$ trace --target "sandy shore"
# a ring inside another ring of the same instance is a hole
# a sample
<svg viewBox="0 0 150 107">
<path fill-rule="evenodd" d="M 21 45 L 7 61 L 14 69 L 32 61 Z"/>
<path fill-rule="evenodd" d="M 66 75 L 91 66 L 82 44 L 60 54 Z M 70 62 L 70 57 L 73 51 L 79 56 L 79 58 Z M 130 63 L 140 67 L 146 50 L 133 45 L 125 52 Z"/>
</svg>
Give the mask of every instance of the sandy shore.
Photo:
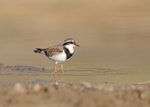
<svg viewBox="0 0 150 107">
<path fill-rule="evenodd" d="M 149 107 L 150 105 L 150 82 L 138 84 L 124 85 L 123 85 L 103 84 L 92 84 L 88 82 L 81 82 L 83 83 L 77 85 L 73 84 L 65 84 L 57 86 L 48 84 L 41 84 L 37 83 L 35 84 L 23 84 L 17 83 L 12 86 L 0 86 L 0 106 L 3 107 L 50 107 L 48 106 L 55 107 Z"/>
</svg>

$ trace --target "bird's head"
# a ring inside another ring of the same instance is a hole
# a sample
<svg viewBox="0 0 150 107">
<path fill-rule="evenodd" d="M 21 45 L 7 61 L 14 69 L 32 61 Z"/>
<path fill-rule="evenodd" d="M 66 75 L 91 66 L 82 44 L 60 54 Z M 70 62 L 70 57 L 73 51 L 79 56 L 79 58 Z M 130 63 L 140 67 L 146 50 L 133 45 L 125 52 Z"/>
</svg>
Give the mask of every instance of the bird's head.
<svg viewBox="0 0 150 107">
<path fill-rule="evenodd" d="M 80 47 L 75 41 L 75 40 L 71 38 L 67 38 L 67 40 L 66 38 L 63 45 L 65 46 L 76 47 Z"/>
</svg>

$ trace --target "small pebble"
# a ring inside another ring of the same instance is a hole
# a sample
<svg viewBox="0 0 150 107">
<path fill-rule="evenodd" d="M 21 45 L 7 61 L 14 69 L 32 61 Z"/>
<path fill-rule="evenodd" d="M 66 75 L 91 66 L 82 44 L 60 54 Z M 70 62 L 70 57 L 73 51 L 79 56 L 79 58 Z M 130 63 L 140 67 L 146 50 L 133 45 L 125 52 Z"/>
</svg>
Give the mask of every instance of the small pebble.
<svg viewBox="0 0 150 107">
<path fill-rule="evenodd" d="M 24 88 L 23 85 L 20 83 L 16 83 L 14 86 L 14 92 L 16 93 L 25 94 L 26 92 L 25 86 Z"/>
<path fill-rule="evenodd" d="M 37 84 L 33 85 L 33 88 L 32 88 L 34 92 L 39 92 L 42 88 L 40 84 L 36 83 Z"/>
<path fill-rule="evenodd" d="M 92 88 L 92 84 L 88 82 L 85 82 L 85 81 L 80 84 L 84 86 L 87 88 Z"/>
</svg>

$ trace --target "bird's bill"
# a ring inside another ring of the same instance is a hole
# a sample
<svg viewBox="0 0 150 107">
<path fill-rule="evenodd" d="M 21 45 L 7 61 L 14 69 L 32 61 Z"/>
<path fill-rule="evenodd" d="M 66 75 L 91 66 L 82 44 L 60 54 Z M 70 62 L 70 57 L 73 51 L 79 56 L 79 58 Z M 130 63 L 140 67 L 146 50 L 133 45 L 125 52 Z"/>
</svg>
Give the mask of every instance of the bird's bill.
<svg viewBox="0 0 150 107">
<path fill-rule="evenodd" d="M 75 46 L 80 47 L 77 43 L 74 43 Z"/>
</svg>

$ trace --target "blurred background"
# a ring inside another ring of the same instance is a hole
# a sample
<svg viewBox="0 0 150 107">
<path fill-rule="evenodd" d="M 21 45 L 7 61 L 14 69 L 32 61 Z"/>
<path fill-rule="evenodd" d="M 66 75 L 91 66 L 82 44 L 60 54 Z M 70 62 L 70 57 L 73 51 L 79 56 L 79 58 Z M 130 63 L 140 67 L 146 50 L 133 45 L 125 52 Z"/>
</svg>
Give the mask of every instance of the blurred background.
<svg viewBox="0 0 150 107">
<path fill-rule="evenodd" d="M 61 0 L 0 0 L 0 63 L 8 65 L 29 65 L 50 68 L 52 70 L 53 62 L 49 61 L 44 55 L 36 54 L 32 51 L 37 47 L 44 48 L 62 43 L 66 38 L 71 37 L 75 39 L 77 43 L 82 47 L 76 49 L 76 53 L 69 62 L 65 62 L 65 69 L 76 68 L 74 69 L 87 68 L 104 68 L 125 69 L 139 71 L 149 71 L 150 67 L 150 0 L 104 0 Z"/>
</svg>

